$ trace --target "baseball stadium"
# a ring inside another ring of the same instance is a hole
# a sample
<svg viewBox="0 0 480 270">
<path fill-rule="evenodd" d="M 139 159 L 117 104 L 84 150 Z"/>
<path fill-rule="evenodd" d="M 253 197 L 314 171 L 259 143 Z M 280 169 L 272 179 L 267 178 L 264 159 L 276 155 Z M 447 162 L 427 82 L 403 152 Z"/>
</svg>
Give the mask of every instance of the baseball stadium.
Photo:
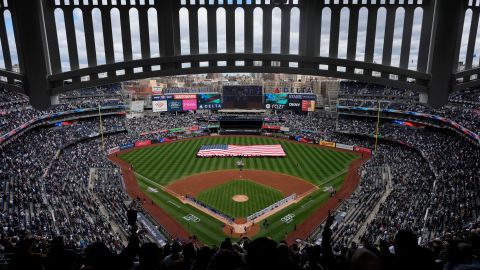
<svg viewBox="0 0 480 270">
<path fill-rule="evenodd" d="M 468 0 L 28 0 L 0 0 L 0 270 L 315 270 L 453 270 L 480 269 L 480 60 L 480 1 Z"/>
</svg>

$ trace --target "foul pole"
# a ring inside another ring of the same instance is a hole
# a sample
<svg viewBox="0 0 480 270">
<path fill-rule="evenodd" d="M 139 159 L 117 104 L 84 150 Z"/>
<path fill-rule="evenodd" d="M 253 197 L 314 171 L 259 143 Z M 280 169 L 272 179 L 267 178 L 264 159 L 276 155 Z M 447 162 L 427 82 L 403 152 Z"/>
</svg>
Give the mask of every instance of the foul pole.
<svg viewBox="0 0 480 270">
<path fill-rule="evenodd" d="M 374 152 L 376 155 L 377 150 L 378 138 L 379 129 L 380 113 L 380 100 L 378 100 L 378 104 L 377 121 L 376 126 L 375 141 L 375 145 Z"/>
<path fill-rule="evenodd" d="M 98 105 L 99 117 L 100 132 L 101 136 L 102 150 L 104 150 L 104 143 L 103 128 L 101 112 L 100 102 Z"/>
</svg>

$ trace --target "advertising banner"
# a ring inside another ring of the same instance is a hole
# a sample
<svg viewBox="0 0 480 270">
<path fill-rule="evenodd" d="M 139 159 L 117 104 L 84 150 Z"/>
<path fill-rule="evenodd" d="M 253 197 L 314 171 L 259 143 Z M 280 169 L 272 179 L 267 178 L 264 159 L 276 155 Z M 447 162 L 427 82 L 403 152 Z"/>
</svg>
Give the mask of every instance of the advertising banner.
<svg viewBox="0 0 480 270">
<path fill-rule="evenodd" d="M 354 151 L 353 150 L 354 147 L 350 145 L 340 144 L 341 143 L 336 143 L 336 148 L 348 150 Z"/>
<path fill-rule="evenodd" d="M 174 99 L 192 99 L 196 100 L 197 99 L 197 95 L 195 94 L 175 94 L 174 97 Z"/>
<path fill-rule="evenodd" d="M 276 130 L 280 130 L 280 126 L 270 125 L 262 125 L 262 129 Z"/>
<path fill-rule="evenodd" d="M 135 147 L 143 146 L 148 145 L 152 144 L 151 143 L 151 140 L 145 140 L 143 141 L 136 141 L 135 143 Z"/>
<path fill-rule="evenodd" d="M 170 137 L 172 138 L 168 137 L 170 138 L 158 138 L 158 140 L 160 143 L 173 141 L 177 138 L 175 137 Z"/>
<path fill-rule="evenodd" d="M 302 100 L 297 100 L 289 99 L 288 102 L 288 109 L 295 111 L 300 111 L 302 108 Z"/>
<path fill-rule="evenodd" d="M 313 143 L 313 140 L 308 138 L 306 138 L 299 136 L 293 136 L 293 140 L 300 142 L 311 143 Z"/>
<path fill-rule="evenodd" d="M 354 149 L 354 151 L 359 152 L 365 153 L 371 155 L 372 151 L 371 149 L 357 146 L 355 146 Z"/>
<path fill-rule="evenodd" d="M 290 131 L 289 127 L 281 126 L 280 129 L 281 131 L 288 132 Z"/>
<path fill-rule="evenodd" d="M 268 109 L 273 109 L 277 110 L 286 109 L 286 107 L 288 103 L 288 94 L 284 94 L 266 93 L 264 99 L 265 97 L 265 108 Z"/>
<path fill-rule="evenodd" d="M 166 100 L 173 99 L 173 95 L 152 95 L 152 101 L 161 100 Z"/>
<path fill-rule="evenodd" d="M 112 148 L 108 150 L 108 154 L 112 154 L 117 152 L 120 151 L 120 147 L 117 146 L 117 147 Z"/>
<path fill-rule="evenodd" d="M 222 107 L 222 102 L 221 95 L 219 94 L 199 94 L 197 98 L 198 105 L 198 109 L 202 110 L 203 109 L 207 110 L 208 109 L 221 109 Z"/>
<path fill-rule="evenodd" d="M 311 112 L 315 111 L 315 101 L 313 100 L 302 100 L 302 111 Z"/>
<path fill-rule="evenodd" d="M 184 111 L 193 110 L 197 110 L 197 100 L 195 99 L 183 99 L 182 102 L 182 106 Z"/>
<path fill-rule="evenodd" d="M 323 141 L 323 140 L 318 143 L 323 146 L 331 147 L 335 148 L 336 144 L 335 142 Z"/>
<path fill-rule="evenodd" d="M 152 101 L 152 111 L 155 112 L 166 112 L 168 109 L 167 100 L 159 100 L 157 101 Z"/>
<path fill-rule="evenodd" d="M 167 103 L 167 107 L 169 112 L 181 111 L 183 110 L 182 101 L 183 100 L 168 100 Z"/>
<path fill-rule="evenodd" d="M 119 146 L 120 150 L 122 150 L 132 148 L 135 146 L 133 143 L 126 143 L 128 144 L 124 144 Z"/>
<path fill-rule="evenodd" d="M 316 100 L 316 95 L 314 94 L 288 94 L 288 99 L 305 100 Z"/>
</svg>

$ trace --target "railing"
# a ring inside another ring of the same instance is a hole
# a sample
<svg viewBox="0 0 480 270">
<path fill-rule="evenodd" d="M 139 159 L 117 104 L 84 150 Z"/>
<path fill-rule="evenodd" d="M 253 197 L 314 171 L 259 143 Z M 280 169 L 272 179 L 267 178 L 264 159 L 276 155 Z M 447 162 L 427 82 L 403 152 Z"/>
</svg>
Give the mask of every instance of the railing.
<svg viewBox="0 0 480 270">
<path fill-rule="evenodd" d="M 0 40 L 4 57 L 5 70 L 0 71 L 0 86 L 28 94 L 34 107 L 43 108 L 50 106 L 50 96 L 76 89 L 121 81 L 159 76 L 219 72 L 256 72 L 289 73 L 335 77 L 415 90 L 426 94 L 424 100 L 435 106 L 444 105 L 450 91 L 480 86 L 478 61 L 473 61 L 476 56 L 476 42 L 480 9 L 478 1 L 468 0 L 445 1 L 437 0 L 32 0 L 30 5 L 22 5 L 20 1 L 4 0 L 0 7 Z M 458 72 L 458 61 L 463 62 L 464 70 Z M 11 13 L 11 23 L 4 23 Z M 18 58 L 18 67 L 11 61 Z"/>
</svg>

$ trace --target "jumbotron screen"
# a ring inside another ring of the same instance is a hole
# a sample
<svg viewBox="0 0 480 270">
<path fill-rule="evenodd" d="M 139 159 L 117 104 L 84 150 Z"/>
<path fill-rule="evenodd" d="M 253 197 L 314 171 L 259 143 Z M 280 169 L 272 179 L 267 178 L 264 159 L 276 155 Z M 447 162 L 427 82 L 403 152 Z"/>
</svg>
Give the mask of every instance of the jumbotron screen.
<svg viewBox="0 0 480 270">
<path fill-rule="evenodd" d="M 273 93 L 265 93 L 265 108 L 275 110 L 287 110 L 307 112 L 315 110 L 316 95 L 310 94 L 289 94 L 281 93 L 283 94 Z"/>
<path fill-rule="evenodd" d="M 223 108 L 228 109 L 262 109 L 262 103 L 263 99 L 262 94 L 262 86 L 254 85 L 242 85 L 238 86 L 223 86 Z"/>
</svg>

